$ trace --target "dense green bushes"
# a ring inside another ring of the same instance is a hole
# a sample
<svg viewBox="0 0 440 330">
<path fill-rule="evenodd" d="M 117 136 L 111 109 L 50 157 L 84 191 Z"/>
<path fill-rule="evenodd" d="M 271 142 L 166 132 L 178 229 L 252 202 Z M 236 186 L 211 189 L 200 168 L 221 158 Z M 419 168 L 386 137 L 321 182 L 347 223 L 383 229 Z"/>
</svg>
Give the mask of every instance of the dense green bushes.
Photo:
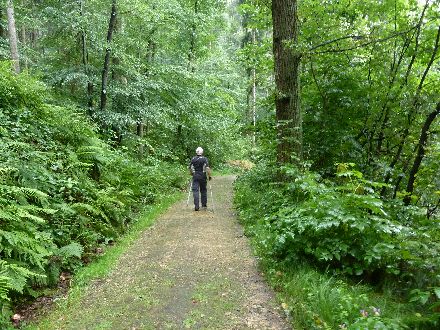
<svg viewBox="0 0 440 330">
<path fill-rule="evenodd" d="M 128 150 L 115 150 L 100 139 L 96 128 L 79 109 L 55 106 L 47 102 L 49 95 L 44 86 L 27 75 L 14 76 L 3 66 L 0 71 L 0 296 L 1 324 L 8 321 L 10 314 L 10 304 L 21 295 L 36 295 L 36 288 L 57 283 L 61 270 L 73 270 L 89 257 L 99 244 L 105 244 L 114 240 L 130 225 L 132 213 L 143 203 L 154 203 L 160 195 L 182 186 L 185 173 L 180 166 L 169 164 L 152 157 L 134 161 Z"/>
<path fill-rule="evenodd" d="M 284 167 L 281 174 L 276 172 L 273 166 L 260 166 L 240 178 L 237 182 L 236 202 L 242 218 L 250 232 L 256 235 L 260 252 L 268 258 L 284 264 L 291 264 L 306 260 L 323 269 L 328 268 L 333 274 L 342 274 L 374 284 L 377 288 L 390 289 L 400 297 L 418 304 L 418 308 L 423 305 L 426 314 L 437 323 L 439 314 L 431 314 L 438 309 L 440 298 L 440 260 L 438 256 L 440 251 L 439 218 L 428 220 L 421 209 L 405 207 L 398 201 L 385 201 L 378 197 L 382 184 L 365 180 L 360 172 L 356 171 L 353 164 L 338 164 L 336 176 L 333 180 L 325 180 L 317 174 L 306 171 L 302 172 L 292 167 Z M 282 180 L 276 179 L 282 176 Z"/>
</svg>

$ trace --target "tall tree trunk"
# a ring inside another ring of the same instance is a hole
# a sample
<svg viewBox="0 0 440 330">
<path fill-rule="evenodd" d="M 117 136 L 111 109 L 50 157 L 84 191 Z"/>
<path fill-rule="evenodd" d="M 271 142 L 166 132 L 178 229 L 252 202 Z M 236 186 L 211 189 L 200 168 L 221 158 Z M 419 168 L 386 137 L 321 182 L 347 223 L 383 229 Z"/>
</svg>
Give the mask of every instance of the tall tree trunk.
<svg viewBox="0 0 440 330">
<path fill-rule="evenodd" d="M 196 40 L 197 26 L 196 24 L 199 11 L 199 0 L 194 0 L 194 17 L 193 22 L 191 28 L 190 42 L 190 46 L 188 54 L 188 71 L 193 72 L 195 71 L 195 64 L 194 66 L 195 56 Z"/>
<path fill-rule="evenodd" d="M 10 48 L 11 56 L 13 62 L 14 70 L 16 73 L 20 73 L 19 52 L 18 54 L 17 36 L 15 23 L 13 3 L 12 0 L 8 0 L 7 3 L 7 10 L 8 28 L 8 32 Z"/>
<path fill-rule="evenodd" d="M 276 93 L 275 97 L 277 128 L 277 160 L 281 163 L 285 163 L 298 162 L 302 160 L 302 116 L 300 106 L 300 89 L 299 72 L 301 56 L 295 48 L 297 43 L 298 33 L 297 0 L 272 0 L 272 7 L 273 29 L 273 50 L 275 61 L 275 71 Z"/>
<path fill-rule="evenodd" d="M 5 29 L 3 28 L 3 24 L 0 24 L 0 37 L 7 39 L 5 38 L 7 38 L 7 34 Z M 0 22 L 3 21 L 4 17 L 2 16 L 4 15 L 3 10 L 5 8 L 0 7 Z"/>
<path fill-rule="evenodd" d="M 255 148 L 256 142 L 256 112 L 257 92 L 257 84 L 256 73 L 256 69 L 255 64 L 251 71 L 252 77 L 252 99 L 251 104 L 252 114 L 253 134 L 252 138 L 253 140 L 253 145 Z M 255 48 L 256 44 L 256 32 L 255 28 L 253 29 L 252 30 L 252 42 Z"/>
<path fill-rule="evenodd" d="M 409 205 L 411 201 L 411 196 L 414 190 L 414 185 L 416 177 L 422 161 L 425 155 L 426 147 L 428 140 L 429 134 L 429 130 L 431 125 L 437 116 L 440 115 L 440 102 L 438 102 L 435 110 L 428 115 L 422 128 L 418 144 L 418 148 L 416 156 L 412 167 L 410 172 L 406 190 L 407 194 L 404 199 L 405 205 Z"/>
<path fill-rule="evenodd" d="M 107 35 L 107 45 L 104 66 L 102 73 L 101 101 L 100 109 L 105 110 L 107 102 L 107 93 L 108 79 L 110 62 L 111 50 L 111 43 L 113 34 L 116 24 L 117 15 L 116 0 L 112 0 L 112 6 L 111 15 Z"/>
<path fill-rule="evenodd" d="M 88 111 L 89 115 L 92 115 L 93 103 L 93 84 L 90 78 L 88 53 L 87 44 L 87 36 L 86 32 L 83 27 L 81 30 L 81 39 L 82 61 L 84 69 L 84 72 L 87 78 L 87 89 L 86 94 Z M 80 14 L 81 18 L 85 17 L 84 16 L 83 0 L 79 0 Z"/>
<path fill-rule="evenodd" d="M 22 49 L 25 49 L 27 45 L 27 33 L 26 26 L 23 24 L 21 27 L 20 31 L 21 37 L 21 44 L 23 45 Z M 28 70 L 28 59 L 25 55 L 24 57 L 24 69 L 27 70 Z M 22 0 L 21 3 L 22 8 L 25 8 L 26 4 L 24 0 Z M 22 52 L 23 54 L 23 51 Z"/>
</svg>

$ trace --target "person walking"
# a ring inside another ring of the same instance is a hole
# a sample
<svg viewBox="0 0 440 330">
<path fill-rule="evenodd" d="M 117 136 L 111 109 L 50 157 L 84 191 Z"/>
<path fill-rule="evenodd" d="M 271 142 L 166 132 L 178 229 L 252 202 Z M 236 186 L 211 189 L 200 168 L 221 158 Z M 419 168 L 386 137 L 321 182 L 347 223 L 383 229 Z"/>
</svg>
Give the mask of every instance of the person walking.
<svg viewBox="0 0 440 330">
<path fill-rule="evenodd" d="M 189 171 L 193 178 L 192 181 L 192 188 L 194 200 L 194 210 L 199 212 L 200 204 L 200 200 L 201 198 L 201 205 L 203 209 L 207 209 L 207 179 L 212 180 L 211 174 L 211 170 L 209 166 L 209 163 L 207 158 L 203 156 L 203 150 L 200 146 L 196 150 L 196 155 L 191 160 L 189 166 Z M 199 191 L 200 192 L 200 199 L 199 197 Z"/>
</svg>

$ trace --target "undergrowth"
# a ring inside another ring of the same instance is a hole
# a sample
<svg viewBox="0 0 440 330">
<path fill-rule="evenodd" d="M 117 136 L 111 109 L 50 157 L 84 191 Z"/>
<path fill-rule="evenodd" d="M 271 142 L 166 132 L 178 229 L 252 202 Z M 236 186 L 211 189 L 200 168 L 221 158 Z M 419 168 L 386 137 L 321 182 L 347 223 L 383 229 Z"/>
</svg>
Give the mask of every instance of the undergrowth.
<svg viewBox="0 0 440 330">
<path fill-rule="evenodd" d="M 263 264 L 270 280 L 285 301 L 285 308 L 292 316 L 295 328 L 314 329 L 333 329 L 338 328 L 361 329 L 434 329 L 439 325 L 440 275 L 440 263 L 438 258 L 440 239 L 438 235 L 439 219 L 427 219 L 422 211 L 414 207 L 406 207 L 399 200 L 382 200 L 379 195 L 382 184 L 366 180 L 353 164 L 337 164 L 335 177 L 331 180 L 324 179 L 315 173 L 289 166 L 277 170 L 274 164 L 259 165 L 236 180 L 235 203 L 248 235 L 252 236 L 257 253 L 262 257 Z"/>
<path fill-rule="evenodd" d="M 140 206 L 154 203 L 165 193 L 170 193 L 181 188 L 186 179 L 184 170 L 179 165 L 171 164 L 150 156 L 139 159 L 128 150 L 115 149 L 101 139 L 97 128 L 79 108 L 56 106 L 50 103 L 50 95 L 45 86 L 26 74 L 13 75 L 5 64 L 0 69 L 0 329 L 9 324 L 14 304 L 25 298 L 38 296 L 40 288 L 57 285 L 61 271 L 74 271 L 91 260 L 98 247 L 112 242 L 130 226 L 135 213 L 139 211 Z"/>
<path fill-rule="evenodd" d="M 145 206 L 140 215 L 133 223 L 130 229 L 116 241 L 114 245 L 108 248 L 102 256 L 85 267 L 81 268 L 74 276 L 72 286 L 69 291 L 69 295 L 58 300 L 55 306 L 48 314 L 41 317 L 35 322 L 24 324 L 21 328 L 30 330 L 45 329 L 55 329 L 59 328 L 58 321 L 62 320 L 62 316 L 69 312 L 69 310 L 77 308 L 83 295 L 87 290 L 93 280 L 105 278 L 114 268 L 121 255 L 126 252 L 133 243 L 138 239 L 144 230 L 151 226 L 160 214 L 164 212 L 170 206 L 182 197 L 181 193 L 176 193 L 161 199 L 159 203 Z"/>
</svg>

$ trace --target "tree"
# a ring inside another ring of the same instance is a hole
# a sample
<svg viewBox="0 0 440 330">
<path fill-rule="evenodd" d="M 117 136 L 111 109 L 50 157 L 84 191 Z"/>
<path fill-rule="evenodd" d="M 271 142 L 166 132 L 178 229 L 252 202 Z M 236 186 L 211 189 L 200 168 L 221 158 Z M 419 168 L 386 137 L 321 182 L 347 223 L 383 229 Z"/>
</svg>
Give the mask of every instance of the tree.
<svg viewBox="0 0 440 330">
<path fill-rule="evenodd" d="M 273 29 L 273 49 L 275 64 L 275 74 L 276 90 L 275 97 L 278 145 L 277 148 L 277 160 L 281 163 L 291 163 L 293 156 L 297 162 L 302 160 L 302 118 L 300 106 L 300 84 L 299 75 L 301 55 L 296 48 L 298 39 L 298 12 L 296 0 L 272 0 L 272 7 Z"/>
<path fill-rule="evenodd" d="M 86 32 L 84 28 L 82 28 L 80 33 L 81 37 L 82 62 L 84 67 L 84 73 L 87 79 L 87 103 L 89 115 L 92 115 L 93 101 L 93 91 L 94 87 L 90 77 L 89 62 L 89 55 L 87 45 L 87 36 Z M 84 5 L 83 0 L 79 0 L 79 12 L 82 19 L 84 18 Z"/>
<path fill-rule="evenodd" d="M 109 22 L 108 30 L 106 39 L 107 43 L 106 53 L 102 73 L 101 99 L 100 109 L 103 111 L 105 110 L 107 102 L 107 91 L 109 71 L 111 51 L 111 45 L 114 29 L 115 31 L 117 15 L 116 0 L 113 0 L 112 3 L 111 14 Z"/>
<path fill-rule="evenodd" d="M 427 117 L 422 128 L 419 140 L 417 147 L 417 153 L 412 167 L 410 172 L 406 190 L 407 194 L 404 199 L 405 204 L 409 205 L 411 201 L 411 194 L 413 193 L 415 180 L 423 159 L 425 157 L 429 134 L 429 130 L 436 117 L 440 115 L 440 102 L 438 102 L 435 110 L 430 113 Z"/>
<path fill-rule="evenodd" d="M 17 36 L 15 22 L 14 13 L 14 9 L 12 0 L 8 0 L 7 3 L 7 8 L 8 30 L 9 41 L 11 56 L 13 63 L 14 69 L 16 73 L 20 73 L 20 68 L 19 55 L 17 41 Z"/>
</svg>

